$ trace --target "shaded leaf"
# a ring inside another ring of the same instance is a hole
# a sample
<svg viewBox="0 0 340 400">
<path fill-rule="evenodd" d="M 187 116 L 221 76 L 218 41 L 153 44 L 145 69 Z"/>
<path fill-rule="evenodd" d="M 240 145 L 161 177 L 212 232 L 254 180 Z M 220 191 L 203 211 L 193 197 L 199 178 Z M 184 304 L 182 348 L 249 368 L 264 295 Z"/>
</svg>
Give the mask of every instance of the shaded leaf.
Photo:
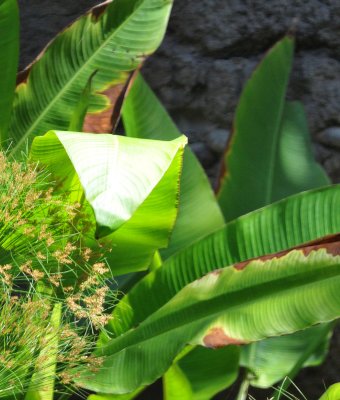
<svg viewBox="0 0 340 400">
<path fill-rule="evenodd" d="M 206 400 L 210 399 L 216 394 L 232 385 L 237 378 L 238 374 L 239 360 L 239 348 L 236 346 L 230 346 L 218 349 L 210 349 L 202 347 L 197 347 L 191 351 L 186 356 L 182 358 L 167 371 L 164 377 L 165 394 L 164 398 L 167 400 L 175 400 L 179 399 L 188 400 Z"/>
<path fill-rule="evenodd" d="M 294 43 L 293 39 L 287 36 L 276 44 L 267 54 L 247 83 L 242 93 L 236 112 L 234 123 L 234 131 L 229 141 L 229 146 L 225 155 L 226 172 L 221 178 L 221 186 L 217 196 L 226 221 L 229 221 L 246 213 L 271 203 L 278 198 L 274 196 L 275 186 L 275 169 L 280 143 L 280 128 L 283 115 L 287 85 L 292 63 Z"/>
<path fill-rule="evenodd" d="M 271 387 L 275 383 L 288 376 L 287 383 L 288 385 L 299 370 L 305 365 L 311 366 L 320 363 L 324 358 L 328 348 L 327 344 L 330 337 L 331 326 L 322 324 L 294 334 L 285 336 L 278 338 L 271 338 L 256 343 L 256 345 L 246 346 L 242 349 L 241 365 L 248 368 L 253 376 L 250 382 L 252 386 L 263 388 Z M 298 363 L 298 370 L 294 369 Z M 318 349 L 317 353 L 314 352 Z"/>
<path fill-rule="evenodd" d="M 241 97 L 236 113 L 234 124 L 234 131 L 225 156 L 226 175 L 222 177 L 222 184 L 219 194 L 219 201 L 227 221 L 231 219 L 301 191 L 319 187 L 330 183 L 325 173 L 314 160 L 306 117 L 302 106 L 299 102 L 284 103 L 293 54 L 293 39 L 286 37 L 275 45 L 260 64 L 246 85 Z M 257 371 L 257 377 L 251 382 L 256 386 L 270 386 L 277 381 L 284 378 L 293 367 L 294 363 L 299 363 L 303 353 L 306 348 L 305 344 L 313 336 L 306 332 L 299 335 L 300 345 L 294 335 L 290 338 L 275 338 L 265 343 L 253 343 L 250 349 L 244 348 L 245 356 L 252 355 L 247 364 L 251 371 Z M 324 350 L 328 346 L 322 343 L 320 345 Z M 277 360 L 274 369 L 271 360 Z"/>
</svg>

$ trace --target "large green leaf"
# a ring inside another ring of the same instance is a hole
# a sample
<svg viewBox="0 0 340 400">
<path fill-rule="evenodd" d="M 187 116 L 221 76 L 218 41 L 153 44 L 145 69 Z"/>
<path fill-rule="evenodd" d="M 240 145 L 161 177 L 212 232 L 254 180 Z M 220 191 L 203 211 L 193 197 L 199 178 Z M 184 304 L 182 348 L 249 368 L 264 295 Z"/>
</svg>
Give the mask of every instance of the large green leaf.
<svg viewBox="0 0 340 400">
<path fill-rule="evenodd" d="M 296 102 L 286 103 L 282 118 L 275 169 L 272 193 L 274 199 L 281 199 L 291 194 L 325 185 L 329 183 L 329 179 L 319 165 L 314 160 L 306 117 L 301 103 Z M 283 379 L 293 370 L 295 374 L 299 371 L 294 367 L 294 363 L 300 367 L 320 364 L 327 354 L 330 328 L 329 326 L 319 330 L 313 329 L 288 337 L 276 338 L 263 342 L 257 342 L 243 348 L 242 351 L 248 358 L 246 365 L 255 375 L 251 382 L 252 386 L 269 387 L 281 379 Z M 312 356 L 306 343 L 313 343 L 314 349 L 317 353 Z M 248 204 L 252 207 L 252 201 L 250 197 Z M 289 384 L 291 380 L 286 379 L 284 383 Z"/>
<path fill-rule="evenodd" d="M 21 82 L 17 88 L 10 133 L 14 141 L 13 153 L 21 149 L 26 142 L 30 142 L 34 136 L 41 135 L 51 129 L 67 130 L 72 113 L 83 89 L 92 73 L 98 71 L 93 81 L 93 88 L 97 93 L 91 97 L 89 111 L 98 114 L 106 111 L 111 106 L 112 96 L 118 96 L 117 88 L 123 89 L 133 70 L 137 68 L 145 58 L 155 50 L 162 40 L 173 0 L 114 0 L 96 7 L 67 28 L 49 45 L 33 65 L 28 68 L 20 78 Z"/>
<path fill-rule="evenodd" d="M 224 219 L 214 196 L 208 179 L 199 162 L 188 147 L 184 154 L 179 206 L 179 212 L 169 245 L 162 253 L 164 259 L 200 238 L 224 226 Z M 126 135 L 131 137 L 170 140 L 182 135 L 162 105 L 140 74 L 136 79 L 124 103 L 123 110 L 123 119 Z"/>
<path fill-rule="evenodd" d="M 167 370 L 171 362 L 187 343 L 193 345 L 201 345 L 211 348 L 217 348 L 232 344 L 243 344 L 304 329 L 318 323 L 330 321 L 340 316 L 340 267 L 339 242 L 312 246 L 267 257 L 215 271 L 188 285 L 167 303 L 139 325 L 117 338 L 109 341 L 106 346 L 99 348 L 98 354 L 104 356 L 103 364 L 98 373 L 84 372 L 76 382 L 87 389 L 111 393 L 125 393 L 152 382 Z"/>
<path fill-rule="evenodd" d="M 224 219 L 214 195 L 208 179 L 198 160 L 188 147 L 184 154 L 178 217 L 168 247 L 161 252 L 164 259 L 202 237 L 224 226 Z M 213 352 L 206 350 L 198 349 L 189 353 L 187 363 L 197 354 L 201 355 L 201 365 L 195 369 L 182 367 L 186 361 L 182 360 L 180 365 L 173 365 L 164 377 L 165 398 L 179 398 L 180 391 L 183 399 L 187 396 L 203 396 L 210 392 L 210 397 L 229 384 L 236 378 L 236 372 L 238 368 L 238 364 L 233 356 L 229 361 L 226 357 L 220 358 L 220 353 Z M 123 119 L 125 130 L 127 136 L 157 139 L 172 139 L 180 136 L 180 132 L 163 106 L 139 73 L 124 103 L 123 110 Z M 207 378 L 203 382 L 203 376 Z M 207 364 L 207 369 L 203 368 Z"/>
<path fill-rule="evenodd" d="M 282 119 L 275 169 L 272 193 L 274 198 L 280 199 L 294 193 L 328 184 L 329 180 L 324 172 L 314 159 L 306 119 L 301 103 L 293 103 L 286 103 Z M 315 328 L 289 337 L 275 338 L 262 342 L 257 342 L 243 348 L 243 365 L 247 366 L 255 374 L 251 382 L 252 386 L 263 387 L 269 387 L 286 376 L 293 370 L 297 373 L 294 364 L 298 363 L 300 367 L 318 364 L 322 362 L 327 353 L 330 327 L 320 329 L 323 335 Z M 306 343 L 314 342 L 317 354 L 311 356 Z M 248 198 L 249 207 L 253 207 L 252 198 Z M 291 382 L 286 379 L 286 383 Z M 305 356 L 305 360 L 301 359 Z"/>
<path fill-rule="evenodd" d="M 36 138 L 32 146 L 31 158 L 48 167 L 64 191 L 70 191 L 73 199 L 82 199 L 83 192 L 94 213 L 97 224 L 97 237 L 107 236 L 102 240 L 112 247 L 110 260 L 114 273 L 118 274 L 140 269 L 147 266 L 155 250 L 166 245 L 177 215 L 179 182 L 183 151 L 187 139 L 183 136 L 171 142 L 129 138 L 113 135 L 98 135 L 70 132 L 59 132 L 51 131 L 44 136 Z M 93 237 L 91 245 L 95 245 Z"/>
<path fill-rule="evenodd" d="M 216 394 L 222 390 L 230 386 L 237 378 L 238 372 L 239 350 L 238 346 L 229 346 L 218 349 L 211 349 L 203 347 L 196 347 L 182 358 L 167 371 L 164 377 L 164 400 L 209 400 Z"/>
<path fill-rule="evenodd" d="M 284 107 L 286 90 L 292 63 L 294 43 L 292 37 L 285 37 L 272 48 L 260 64 L 244 88 L 236 113 L 234 123 L 234 131 L 225 156 L 226 171 L 222 179 L 221 186 L 218 196 L 221 208 L 227 221 L 231 220 L 248 212 L 268 204 L 276 200 L 274 187 L 275 177 L 275 167 L 280 145 L 280 130 Z"/>
<path fill-rule="evenodd" d="M 119 335 L 136 326 L 142 321 L 172 298 L 184 286 L 214 269 L 256 257 L 284 250 L 326 235 L 334 234 L 340 231 L 340 185 L 337 185 L 296 195 L 282 201 L 253 212 L 227 224 L 224 228 L 210 235 L 168 259 L 161 268 L 142 279 L 116 307 L 113 320 L 108 327 L 114 335 Z M 147 298 L 147 302 L 140 301 Z"/>
<path fill-rule="evenodd" d="M 18 64 L 19 48 L 19 23 L 18 6 L 16 0 L 0 0 L 0 32 L 2 32 L 0 38 L 0 70 L 1 74 L 0 85 L 0 137 L 1 145 L 7 139 L 9 138 L 8 131 L 8 127 L 14 94 L 15 84 Z"/>
<path fill-rule="evenodd" d="M 329 180 L 323 170 L 314 160 L 306 117 L 302 105 L 296 102 L 283 104 L 292 60 L 293 41 L 287 37 L 278 43 L 266 56 L 245 87 L 237 109 L 234 125 L 235 129 L 225 157 L 226 169 L 219 195 L 220 204 L 225 216 L 229 220 L 242 214 L 301 191 L 319 187 L 328 184 Z M 305 342 L 313 337 L 308 332 L 298 334 L 299 342 L 294 336 L 287 338 L 276 338 L 264 343 L 255 343 L 243 349 L 248 358 L 247 367 L 258 373 L 251 383 L 257 386 L 270 386 L 288 373 L 295 362 L 299 362 L 306 348 Z M 325 342 L 319 337 L 321 348 L 326 349 Z M 277 368 L 273 368 L 271 360 L 275 360 Z M 318 357 L 321 363 L 324 351 Z M 306 366 L 309 355 L 306 352 Z"/>
</svg>

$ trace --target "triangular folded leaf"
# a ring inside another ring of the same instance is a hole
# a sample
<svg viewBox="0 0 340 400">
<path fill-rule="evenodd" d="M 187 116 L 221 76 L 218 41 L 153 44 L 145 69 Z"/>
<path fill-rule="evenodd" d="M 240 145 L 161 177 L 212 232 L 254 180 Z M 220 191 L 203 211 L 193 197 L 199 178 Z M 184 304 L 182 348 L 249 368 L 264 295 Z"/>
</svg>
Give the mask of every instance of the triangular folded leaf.
<svg viewBox="0 0 340 400">
<path fill-rule="evenodd" d="M 174 158 L 182 151 L 187 140 L 183 136 L 176 140 L 169 142 L 151 140 L 133 139 L 115 135 L 98 135 L 69 132 L 59 132 L 51 131 L 43 137 L 36 138 L 32 151 L 32 158 L 40 161 L 44 164 L 53 164 L 54 160 L 44 158 L 45 142 L 50 151 L 61 149 L 59 142 L 63 146 L 65 163 L 70 160 L 78 176 L 85 193 L 86 198 L 92 207 L 97 221 L 99 236 L 115 231 L 131 218 L 137 209 L 150 194 L 169 168 Z M 63 175 L 63 171 L 58 170 L 57 174 Z"/>
<path fill-rule="evenodd" d="M 61 132 L 51 131 L 44 136 L 35 138 L 30 157 L 48 168 L 64 191 L 69 191 L 71 199 L 81 201 L 83 192 L 94 213 L 97 224 L 97 237 L 108 236 L 102 240 L 113 248 L 111 255 L 112 268 L 116 274 L 145 268 L 156 249 L 166 246 L 177 215 L 179 183 L 183 152 L 187 139 L 183 136 L 171 142 L 129 138 L 105 134 L 98 135 L 70 132 Z M 95 245 L 94 238 L 89 238 L 91 244 Z M 134 248 L 133 253 L 128 249 Z"/>
</svg>

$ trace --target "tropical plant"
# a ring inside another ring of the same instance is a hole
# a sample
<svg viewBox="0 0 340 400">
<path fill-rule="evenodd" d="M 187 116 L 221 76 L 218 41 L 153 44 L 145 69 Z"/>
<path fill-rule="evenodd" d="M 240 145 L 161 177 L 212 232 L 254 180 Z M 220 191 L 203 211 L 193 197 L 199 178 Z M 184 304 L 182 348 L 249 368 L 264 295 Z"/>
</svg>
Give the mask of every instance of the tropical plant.
<svg viewBox="0 0 340 400">
<path fill-rule="evenodd" d="M 245 398 L 249 385 L 268 387 L 288 376 L 291 380 L 302 366 L 315 364 L 323 360 L 333 321 L 340 317 L 339 186 L 328 186 L 328 178 L 312 158 L 305 118 L 301 104 L 284 102 L 293 53 L 293 39 L 287 36 L 270 51 L 245 87 L 235 116 L 235 130 L 225 156 L 226 173 L 222 175 L 217 201 L 203 170 L 189 148 L 184 149 L 186 142 L 142 77 L 136 73 L 145 57 L 157 48 L 163 36 L 171 5 L 170 0 L 115 0 L 96 7 L 57 36 L 32 65 L 21 74 L 15 90 L 15 79 L 18 54 L 18 11 L 16 0 L 0 0 L 0 24 L 10 35 L 0 38 L 1 53 L 0 67 L 8 78 L 0 82 L 1 98 L 0 130 L 2 143 L 11 140 L 10 152 L 2 155 L 1 183 L 2 205 L 1 252 L 0 397 L 50 400 L 56 398 L 90 395 L 91 400 L 131 399 L 162 375 L 165 399 L 206 399 L 231 386 L 238 376 L 240 364 L 247 370 L 238 398 Z M 111 135 L 122 113 L 126 136 Z M 25 175 L 22 192 L 16 193 L 17 177 Z M 33 166 L 27 165 L 25 147 L 30 149 L 29 161 Z M 277 361 L 277 369 L 273 369 L 272 358 Z"/>
</svg>

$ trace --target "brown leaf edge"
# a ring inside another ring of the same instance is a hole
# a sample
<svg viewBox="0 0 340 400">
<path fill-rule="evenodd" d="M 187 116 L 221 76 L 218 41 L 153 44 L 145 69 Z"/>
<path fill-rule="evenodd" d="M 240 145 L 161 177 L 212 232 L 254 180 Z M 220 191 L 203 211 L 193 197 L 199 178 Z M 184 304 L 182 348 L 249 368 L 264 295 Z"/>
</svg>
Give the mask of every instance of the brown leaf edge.
<svg viewBox="0 0 340 400">
<path fill-rule="evenodd" d="M 295 250 L 301 250 L 306 257 L 313 251 L 324 249 L 330 254 L 334 256 L 340 256 L 340 234 L 329 235 L 286 250 L 268 255 L 253 258 L 243 262 L 238 263 L 233 266 L 236 270 L 241 271 L 245 269 L 250 263 L 256 260 L 263 261 L 267 261 L 276 258 L 281 258 Z M 230 345 L 242 345 L 247 344 L 247 342 L 231 337 L 226 333 L 224 327 L 213 327 L 203 336 L 203 345 L 208 348 L 216 349 L 222 347 Z M 222 268 L 208 273 L 205 277 L 209 275 L 217 275 L 222 272 Z M 204 277 L 199 279 L 199 280 L 204 279 Z"/>
<path fill-rule="evenodd" d="M 83 129 L 84 132 L 99 133 L 113 133 L 116 129 L 120 120 L 123 103 L 129 91 L 140 68 L 135 69 L 137 70 L 130 72 L 125 82 L 110 87 L 104 91 L 98 94 L 106 96 L 109 101 L 109 107 L 102 111 L 98 112 L 88 113 L 85 118 Z"/>
</svg>

